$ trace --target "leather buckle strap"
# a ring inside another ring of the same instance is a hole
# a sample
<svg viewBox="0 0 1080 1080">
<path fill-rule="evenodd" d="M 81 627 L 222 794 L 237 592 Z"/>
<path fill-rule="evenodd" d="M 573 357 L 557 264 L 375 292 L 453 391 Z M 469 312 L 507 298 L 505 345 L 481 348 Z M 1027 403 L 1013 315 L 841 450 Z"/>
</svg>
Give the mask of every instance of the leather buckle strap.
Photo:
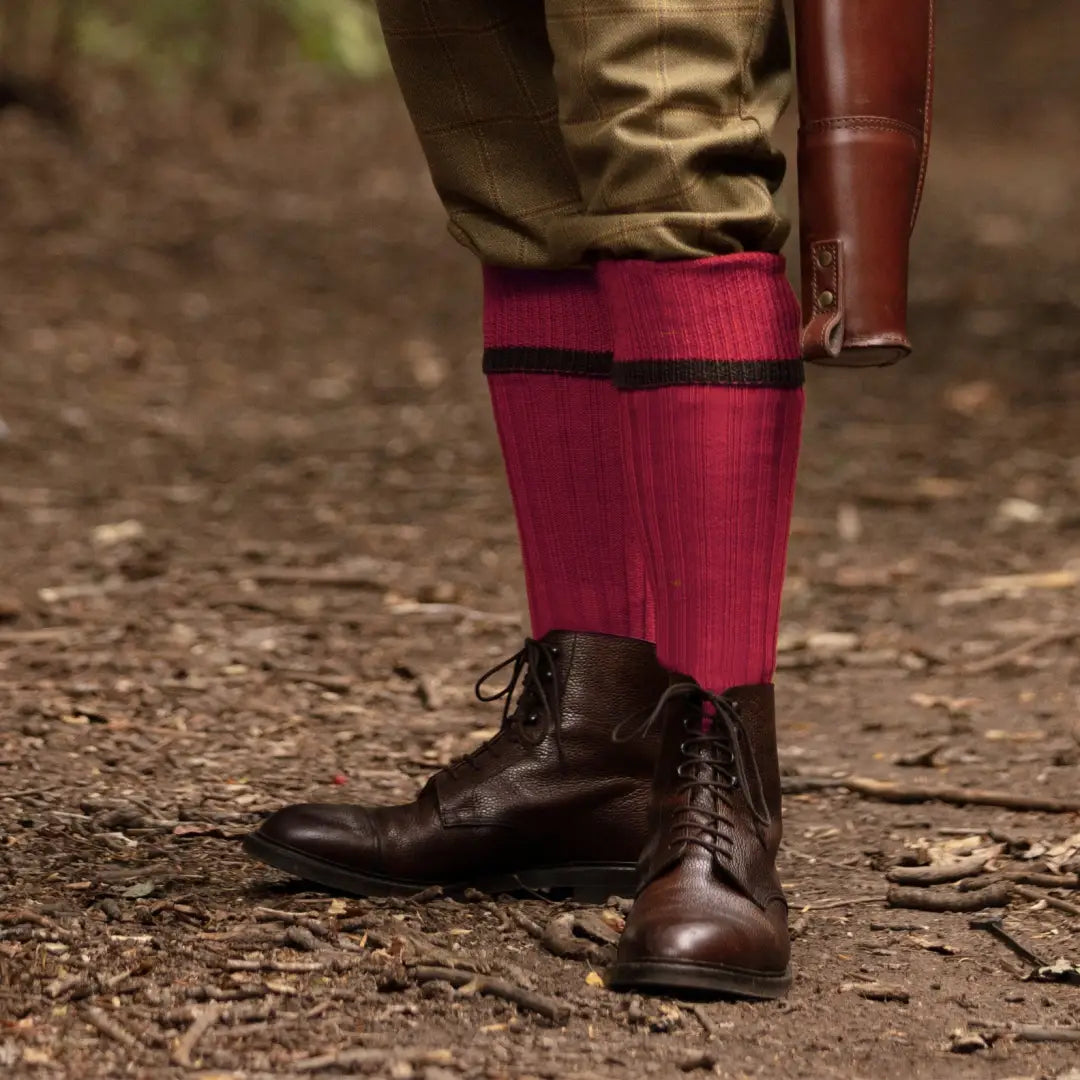
<svg viewBox="0 0 1080 1080">
<path fill-rule="evenodd" d="M 839 239 L 812 243 L 810 249 L 811 277 L 809 295 L 811 309 L 807 314 L 802 341 L 804 359 L 808 360 L 821 359 L 835 359 L 842 350 L 844 338 L 844 294 L 843 249 Z"/>
</svg>

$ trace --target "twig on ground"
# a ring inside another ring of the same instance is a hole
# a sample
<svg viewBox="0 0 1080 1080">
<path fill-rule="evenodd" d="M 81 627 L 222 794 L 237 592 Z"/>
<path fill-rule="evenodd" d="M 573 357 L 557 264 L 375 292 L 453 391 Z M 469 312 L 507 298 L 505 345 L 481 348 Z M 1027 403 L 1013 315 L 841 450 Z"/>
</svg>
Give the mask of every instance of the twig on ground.
<svg viewBox="0 0 1080 1080">
<path fill-rule="evenodd" d="M 955 669 L 956 673 L 968 675 L 985 674 L 1003 667 L 1041 649 L 1051 645 L 1068 643 L 1080 636 L 1080 626 L 1073 626 L 1046 632 L 1036 636 L 1016 646 L 989 657 L 964 664 Z"/>
<path fill-rule="evenodd" d="M 405 601 L 391 605 L 388 609 L 390 614 L 400 616 L 416 615 L 433 617 L 450 616 L 502 625 L 521 625 L 521 616 L 517 614 L 496 613 L 470 608 L 459 604 Z"/>
<path fill-rule="evenodd" d="M 198 1043 L 212 1026 L 220 1020 L 223 1011 L 220 1005 L 216 1003 L 212 1003 L 199 1011 L 189 1028 L 177 1044 L 172 1055 L 173 1063 L 184 1068 L 192 1068 L 191 1055 Z"/>
<path fill-rule="evenodd" d="M 869 1000 L 884 1002 L 897 1002 L 907 1004 L 910 1000 L 910 992 L 899 987 L 875 982 L 871 983 L 849 982 L 841 984 L 840 992 L 854 992 L 858 995 Z"/>
<path fill-rule="evenodd" d="M 400 1061 L 413 1065 L 447 1066 L 451 1064 L 453 1059 L 449 1050 L 395 1050 L 362 1047 L 324 1054 L 292 1063 L 291 1070 L 298 1072 L 312 1072 L 330 1068 L 347 1069 L 360 1068 L 369 1070 L 392 1061 Z"/>
<path fill-rule="evenodd" d="M 559 1025 L 567 1023 L 572 1011 L 569 1005 L 499 979 L 457 969 L 422 966 L 408 969 L 409 976 L 417 982 L 444 980 L 458 988 L 469 987 L 477 993 L 498 997 L 544 1017 Z"/>
<path fill-rule="evenodd" d="M 920 888 L 909 888 L 893 887 L 888 890 L 887 902 L 890 907 L 941 913 L 950 912 L 974 912 L 990 908 L 1008 906 L 1013 893 L 1013 885 L 1008 882 L 999 882 L 983 889 L 967 892 L 940 893 Z"/>
<path fill-rule="evenodd" d="M 1004 852 L 1004 846 L 1001 845 L 969 857 L 923 867 L 895 867 L 886 874 L 887 880 L 896 884 L 925 887 L 953 882 L 979 875 L 990 861 Z"/>
<path fill-rule="evenodd" d="M 1074 916 L 1080 917 L 1080 906 L 1052 896 L 1042 894 L 1018 884 L 1013 883 L 1013 890 L 1016 895 L 1031 902 L 1041 902 L 1052 908 Z"/>
<path fill-rule="evenodd" d="M 1020 885 L 1031 886 L 1039 888 L 1073 890 L 1080 890 L 1080 874 L 1062 875 L 1044 873 L 1006 872 L 1003 877 Z"/>
<path fill-rule="evenodd" d="M 1004 1038 L 1011 1038 L 1017 1041 L 1036 1043 L 1059 1042 L 1080 1042 L 1080 1027 L 1048 1027 L 1036 1025 L 1016 1024 L 986 1024 L 972 1020 L 971 1026 L 979 1028 L 984 1038 L 991 1042 Z"/>
<path fill-rule="evenodd" d="M 715 1035 L 718 1029 L 715 1021 L 709 1016 L 701 1003 L 691 1005 L 690 1009 L 701 1024 L 708 1036 L 711 1037 Z"/>
<path fill-rule="evenodd" d="M 845 898 L 834 898 L 811 902 L 801 907 L 801 911 L 810 911 L 825 910 L 865 903 L 884 903 L 886 899 L 885 895 L 877 894 Z"/>
<path fill-rule="evenodd" d="M 343 694 L 348 692 L 354 687 L 354 681 L 347 676 L 315 672 L 302 669 L 286 668 L 274 668 L 276 676 L 291 682 L 306 682 L 333 693 Z"/>
<path fill-rule="evenodd" d="M 98 1008 L 92 1006 L 88 1006 L 79 1011 L 84 1020 L 103 1034 L 131 1050 L 143 1048 L 143 1044 L 130 1032 L 119 1024 Z"/>
<path fill-rule="evenodd" d="M 1005 930 L 1000 917 L 974 919 L 969 922 L 970 929 L 982 930 L 989 933 L 1032 967 L 1036 969 L 1045 966 L 1044 960 L 1032 952 Z"/>
<path fill-rule="evenodd" d="M 361 573 L 294 567 L 264 567 L 245 570 L 238 575 L 242 578 L 260 584 L 294 584 L 310 586 L 382 590 L 387 587 L 385 582 L 378 579 L 374 573 Z"/>
<path fill-rule="evenodd" d="M 225 969 L 229 971 L 252 972 L 269 971 L 278 973 L 293 974 L 312 973 L 324 970 L 325 964 L 310 962 L 282 962 L 267 960 L 256 960 L 234 959 L 230 958 L 225 961 Z"/>
<path fill-rule="evenodd" d="M 600 945 L 593 941 L 575 935 L 576 916 L 573 912 L 561 914 L 549 922 L 543 933 L 541 944 L 552 954 L 561 958 L 604 964 L 610 960 L 610 947 Z"/>
<path fill-rule="evenodd" d="M 1063 799 L 1022 794 L 1018 792 L 944 786 L 918 786 L 864 777 L 784 777 L 783 788 L 785 794 L 796 794 L 833 788 L 888 802 L 908 804 L 937 801 L 957 805 L 983 805 L 1023 811 L 1055 813 L 1080 813 L 1080 799 Z"/>
<path fill-rule="evenodd" d="M 523 929 L 533 937 L 538 940 L 542 940 L 544 936 L 544 928 L 538 923 L 516 908 L 509 908 L 508 913 L 513 922 Z"/>
<path fill-rule="evenodd" d="M 993 881 L 1004 880 L 1023 886 L 1030 886 L 1045 889 L 1080 890 L 1080 878 L 1076 875 L 1061 875 L 1046 873 L 1015 871 L 1001 871 L 993 874 Z M 960 883 L 958 887 L 962 890 L 979 887 L 975 881 L 965 881 Z"/>
<path fill-rule="evenodd" d="M 331 1068 L 348 1069 L 358 1067 L 367 1067 L 374 1068 L 386 1063 L 390 1057 L 391 1052 L 385 1049 L 369 1048 L 357 1048 L 349 1050 L 324 1054 L 291 1063 L 291 1069 L 296 1072 L 313 1072 Z"/>
<path fill-rule="evenodd" d="M 279 921 L 289 925 L 298 925 L 304 927 L 317 937 L 328 938 L 332 935 L 326 926 L 304 913 L 291 912 L 262 906 L 254 907 L 254 913 L 258 921 Z"/>
<path fill-rule="evenodd" d="M 48 785 L 11 791 L 0 793 L 0 799 L 4 799 L 8 798 L 13 799 L 37 796 L 49 793 L 62 786 L 56 783 Z"/>
</svg>

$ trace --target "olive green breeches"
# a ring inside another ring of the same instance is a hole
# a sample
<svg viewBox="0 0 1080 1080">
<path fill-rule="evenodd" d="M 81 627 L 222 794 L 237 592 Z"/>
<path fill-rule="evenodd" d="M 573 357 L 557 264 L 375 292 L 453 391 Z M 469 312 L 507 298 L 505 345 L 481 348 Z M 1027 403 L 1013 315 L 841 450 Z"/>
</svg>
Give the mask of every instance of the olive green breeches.
<svg viewBox="0 0 1080 1080">
<path fill-rule="evenodd" d="M 489 265 L 527 268 L 563 268 L 606 258 L 686 259 L 742 251 L 778 251 L 788 230 L 772 199 L 783 177 L 784 161 L 772 143 L 772 131 L 790 96 L 790 51 L 781 0 L 377 0 L 391 59 L 454 235 Z"/>
</svg>

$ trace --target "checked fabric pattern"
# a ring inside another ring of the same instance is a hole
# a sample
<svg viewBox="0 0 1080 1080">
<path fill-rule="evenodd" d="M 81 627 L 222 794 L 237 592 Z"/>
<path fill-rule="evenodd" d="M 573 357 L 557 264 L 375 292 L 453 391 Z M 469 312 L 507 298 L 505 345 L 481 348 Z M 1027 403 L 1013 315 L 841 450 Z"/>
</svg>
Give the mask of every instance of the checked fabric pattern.
<svg viewBox="0 0 1080 1080">
<path fill-rule="evenodd" d="M 391 59 L 455 237 L 491 266 L 561 269 L 604 258 L 689 259 L 742 251 L 778 251 L 788 230 L 772 199 L 785 167 L 771 140 L 772 131 L 790 96 L 790 51 L 781 0 L 377 0 Z"/>
</svg>

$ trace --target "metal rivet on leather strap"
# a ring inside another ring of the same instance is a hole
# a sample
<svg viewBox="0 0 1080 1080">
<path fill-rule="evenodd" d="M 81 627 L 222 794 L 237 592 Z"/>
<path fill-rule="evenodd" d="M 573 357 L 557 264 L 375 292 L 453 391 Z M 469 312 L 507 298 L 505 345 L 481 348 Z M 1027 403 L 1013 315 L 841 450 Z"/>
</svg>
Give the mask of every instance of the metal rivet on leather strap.
<svg viewBox="0 0 1080 1080">
<path fill-rule="evenodd" d="M 821 250 L 816 258 L 821 267 L 830 267 L 833 263 L 834 259 L 832 251 L 828 249 Z"/>
<path fill-rule="evenodd" d="M 827 309 L 832 307 L 837 299 L 835 295 L 832 291 L 825 290 L 820 295 L 818 299 L 819 305 L 822 309 Z"/>
</svg>

